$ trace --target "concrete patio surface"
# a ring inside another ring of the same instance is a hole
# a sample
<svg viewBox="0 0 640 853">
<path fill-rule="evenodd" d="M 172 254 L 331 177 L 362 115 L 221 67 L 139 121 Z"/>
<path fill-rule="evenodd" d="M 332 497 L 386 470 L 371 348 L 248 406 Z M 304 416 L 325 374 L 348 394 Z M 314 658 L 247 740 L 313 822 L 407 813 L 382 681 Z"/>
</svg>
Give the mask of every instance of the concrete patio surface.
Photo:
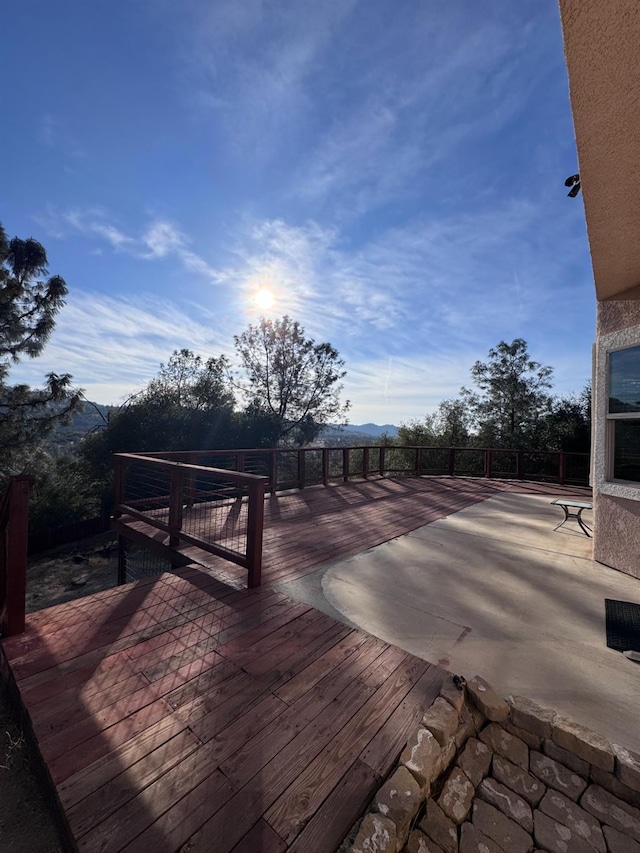
<svg viewBox="0 0 640 853">
<path fill-rule="evenodd" d="M 503 694 L 521 694 L 571 717 L 617 743 L 640 752 L 640 666 L 606 646 L 604 598 L 613 598 L 640 603 L 640 581 L 591 560 L 591 542 L 572 520 L 554 533 L 553 529 L 562 517 L 562 509 L 550 505 L 552 498 L 505 492 L 282 587 L 287 593 L 422 658 L 469 678 L 478 672 Z M 590 527 L 592 513 L 588 510 L 582 517 Z"/>
</svg>

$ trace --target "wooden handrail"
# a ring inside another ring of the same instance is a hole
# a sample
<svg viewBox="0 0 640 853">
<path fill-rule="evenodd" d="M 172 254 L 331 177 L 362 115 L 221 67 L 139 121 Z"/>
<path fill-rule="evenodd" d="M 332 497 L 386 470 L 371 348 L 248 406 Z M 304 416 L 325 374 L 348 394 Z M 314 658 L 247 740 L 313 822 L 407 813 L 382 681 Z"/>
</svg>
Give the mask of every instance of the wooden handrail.
<svg viewBox="0 0 640 853">
<path fill-rule="evenodd" d="M 264 494 L 268 479 L 262 476 L 230 470 L 140 454 L 117 453 L 115 457 L 116 471 L 115 483 L 116 491 L 115 518 L 128 515 L 168 534 L 168 543 L 171 548 L 178 548 L 181 543 L 191 544 L 236 563 L 248 569 L 248 587 L 259 586 L 261 573 L 264 508 Z M 193 508 L 197 497 L 211 502 L 221 498 L 237 498 L 244 491 L 248 495 L 246 549 L 232 550 L 205 536 L 199 530 L 197 535 L 184 530 L 185 507 Z M 135 472 L 135 466 L 144 466 L 166 471 L 170 476 L 166 494 L 130 499 L 126 496 L 127 470 Z M 198 475 L 212 477 L 235 484 L 231 487 L 197 489 Z M 164 520 L 148 512 L 150 503 L 158 509 L 168 510 Z M 124 582 L 123 549 L 119 546 L 119 581 Z M 244 453 L 235 453 L 234 458 L 238 466 L 244 466 Z M 180 454 L 182 458 L 193 459 L 196 452 Z M 117 527 L 122 536 L 123 525 Z"/>
</svg>

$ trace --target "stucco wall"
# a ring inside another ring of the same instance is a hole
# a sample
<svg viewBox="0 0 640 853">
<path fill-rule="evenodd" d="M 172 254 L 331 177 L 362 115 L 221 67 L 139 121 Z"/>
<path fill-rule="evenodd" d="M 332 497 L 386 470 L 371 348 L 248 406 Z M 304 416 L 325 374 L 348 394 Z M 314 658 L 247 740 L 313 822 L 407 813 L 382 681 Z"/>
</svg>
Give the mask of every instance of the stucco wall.
<svg viewBox="0 0 640 853">
<path fill-rule="evenodd" d="M 636 300 L 608 300 L 610 301 L 599 302 L 597 308 L 597 336 L 599 337 L 616 331 L 625 329 L 640 324 L 640 301 Z"/>
<path fill-rule="evenodd" d="M 597 320 L 598 337 L 595 350 L 594 369 L 593 407 L 594 415 L 592 483 L 594 491 L 594 559 L 607 565 L 640 578 L 640 488 L 630 483 L 611 482 L 607 480 L 606 416 L 608 409 L 608 396 L 607 355 L 611 350 L 640 345 L 640 302 L 633 300 L 618 300 L 598 303 Z"/>
<path fill-rule="evenodd" d="M 600 562 L 625 572 L 640 579 L 640 502 L 627 500 L 600 493 L 596 498 L 594 506 L 594 559 Z"/>
</svg>

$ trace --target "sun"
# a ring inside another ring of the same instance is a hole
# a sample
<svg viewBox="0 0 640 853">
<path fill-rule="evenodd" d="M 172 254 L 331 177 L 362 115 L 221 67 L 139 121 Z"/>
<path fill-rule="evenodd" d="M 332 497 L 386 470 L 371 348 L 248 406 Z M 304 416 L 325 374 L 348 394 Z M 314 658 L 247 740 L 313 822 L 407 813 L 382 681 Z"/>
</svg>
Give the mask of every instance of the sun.
<svg viewBox="0 0 640 853">
<path fill-rule="evenodd" d="M 272 291 L 265 287 L 261 287 L 255 294 L 253 298 L 254 304 L 261 310 L 268 310 L 273 307 L 275 301 L 275 297 Z"/>
</svg>

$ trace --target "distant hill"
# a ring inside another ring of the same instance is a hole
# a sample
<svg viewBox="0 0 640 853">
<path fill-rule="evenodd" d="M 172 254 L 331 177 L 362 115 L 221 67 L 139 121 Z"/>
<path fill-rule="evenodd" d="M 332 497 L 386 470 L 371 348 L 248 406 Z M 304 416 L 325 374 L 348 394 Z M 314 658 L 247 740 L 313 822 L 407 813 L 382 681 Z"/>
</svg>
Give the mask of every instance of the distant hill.
<svg viewBox="0 0 640 853">
<path fill-rule="evenodd" d="M 350 424 L 345 426 L 335 425 L 329 425 L 322 430 L 314 444 L 320 444 L 338 446 L 368 445 L 376 443 L 384 433 L 394 439 L 397 435 L 397 427 L 391 424 L 379 425 L 371 423 L 361 425 Z"/>
<path fill-rule="evenodd" d="M 85 402 L 80 407 L 71 417 L 69 422 L 58 425 L 48 438 L 46 444 L 48 448 L 54 452 L 67 451 L 72 451 L 85 436 L 96 429 L 102 427 L 105 423 L 110 410 L 117 408 L 95 403 Z"/>
<path fill-rule="evenodd" d="M 399 428 L 392 424 L 387 424 L 379 425 L 372 423 L 365 423 L 367 424 L 355 425 L 348 424 L 343 429 L 348 432 L 355 432 L 376 437 L 386 434 L 392 437 L 396 437 Z"/>
</svg>

